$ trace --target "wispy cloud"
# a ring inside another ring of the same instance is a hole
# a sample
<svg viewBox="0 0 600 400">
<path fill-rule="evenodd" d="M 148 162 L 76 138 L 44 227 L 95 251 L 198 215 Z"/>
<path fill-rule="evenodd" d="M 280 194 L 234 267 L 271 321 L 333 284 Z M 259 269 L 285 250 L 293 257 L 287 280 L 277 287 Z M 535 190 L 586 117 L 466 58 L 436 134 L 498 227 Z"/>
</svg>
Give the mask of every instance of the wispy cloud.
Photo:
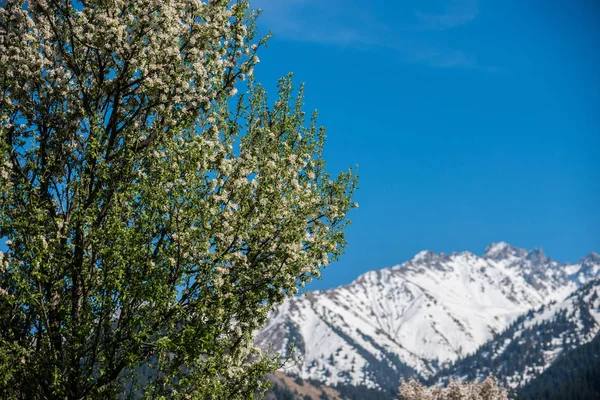
<svg viewBox="0 0 600 400">
<path fill-rule="evenodd" d="M 474 54 L 447 46 L 443 44 L 443 36 L 437 32 L 454 28 L 463 25 L 476 18 L 478 13 L 477 0 L 448 0 L 441 8 L 440 12 L 426 12 L 407 9 L 404 19 L 391 27 L 372 9 L 368 8 L 367 2 L 356 0 L 253 0 L 252 6 L 263 9 L 263 24 L 278 36 L 290 40 L 348 47 L 364 48 L 373 47 L 391 49 L 407 63 L 424 65 L 436 68 L 457 68 L 481 70 L 491 72 L 497 68 L 480 64 Z"/>
<path fill-rule="evenodd" d="M 425 65 L 430 67 L 439 68 L 454 68 L 478 70 L 488 72 L 496 72 L 500 71 L 497 67 L 480 63 L 475 54 L 466 52 L 461 50 L 448 47 L 435 43 L 420 42 L 409 45 L 405 44 L 400 51 L 404 56 L 404 61 L 408 63 Z"/>
<path fill-rule="evenodd" d="M 415 15 L 418 21 L 417 29 L 432 30 L 438 30 L 438 31 L 450 29 L 459 26 L 463 25 L 475 19 L 479 13 L 477 0 L 451 0 L 449 3 L 445 4 L 444 9 L 441 13 L 427 13 L 420 11 L 416 11 Z"/>
<path fill-rule="evenodd" d="M 263 9 L 262 18 L 268 28 L 273 30 L 278 36 L 293 40 L 325 44 L 344 45 L 350 45 L 373 44 L 375 39 L 374 30 L 379 30 L 384 26 L 366 9 L 356 7 L 352 1 L 332 0 L 255 0 L 251 3 L 254 7 Z"/>
</svg>

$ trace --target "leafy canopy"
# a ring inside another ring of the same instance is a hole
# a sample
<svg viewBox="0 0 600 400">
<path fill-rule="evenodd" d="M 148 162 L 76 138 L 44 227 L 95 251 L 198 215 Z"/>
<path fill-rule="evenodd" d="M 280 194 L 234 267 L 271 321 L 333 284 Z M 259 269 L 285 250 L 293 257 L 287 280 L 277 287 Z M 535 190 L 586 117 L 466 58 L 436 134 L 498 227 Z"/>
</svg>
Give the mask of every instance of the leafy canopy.
<svg viewBox="0 0 600 400">
<path fill-rule="evenodd" d="M 0 235 L 7 244 L 0 257 L 0 398 L 60 399 L 111 398 L 143 394 L 148 398 L 247 398 L 265 386 L 259 378 L 277 366 L 277 355 L 261 354 L 253 345 L 253 333 L 264 323 L 269 310 L 318 274 L 321 268 L 341 253 L 356 178 L 350 171 L 330 180 L 322 156 L 324 131 L 302 111 L 302 89 L 294 92 L 290 76 L 281 80 L 276 100 L 271 106 L 263 89 L 252 77 L 258 50 L 266 41 L 255 39 L 256 12 L 250 11 L 246 1 L 154 0 L 3 0 L 0 9 Z M 245 79 L 244 95 L 236 96 L 236 87 Z"/>
</svg>

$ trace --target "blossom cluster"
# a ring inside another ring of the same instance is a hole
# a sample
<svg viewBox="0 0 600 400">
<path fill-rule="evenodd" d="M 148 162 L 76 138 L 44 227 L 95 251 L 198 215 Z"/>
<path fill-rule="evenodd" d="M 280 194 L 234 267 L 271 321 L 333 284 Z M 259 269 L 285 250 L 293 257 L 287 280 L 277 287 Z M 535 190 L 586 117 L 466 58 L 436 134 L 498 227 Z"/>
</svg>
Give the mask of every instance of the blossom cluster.
<svg viewBox="0 0 600 400">
<path fill-rule="evenodd" d="M 496 378 L 492 376 L 489 376 L 481 382 L 467 382 L 451 381 L 447 388 L 436 386 L 429 388 L 424 386 L 416 380 L 411 380 L 407 382 L 403 382 L 399 390 L 399 395 L 402 400 L 508 400 L 507 393 L 499 384 Z"/>
</svg>

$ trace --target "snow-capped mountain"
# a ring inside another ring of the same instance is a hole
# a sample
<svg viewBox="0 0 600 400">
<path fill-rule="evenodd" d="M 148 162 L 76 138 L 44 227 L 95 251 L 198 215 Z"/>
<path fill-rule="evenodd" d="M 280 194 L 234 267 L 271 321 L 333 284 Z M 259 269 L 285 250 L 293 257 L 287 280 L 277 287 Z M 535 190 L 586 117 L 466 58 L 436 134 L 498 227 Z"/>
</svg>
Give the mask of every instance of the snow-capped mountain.
<svg viewBox="0 0 600 400">
<path fill-rule="evenodd" d="M 348 285 L 331 290 L 311 292 L 305 296 L 289 299 L 271 314 L 269 321 L 257 336 L 257 343 L 262 347 L 285 353 L 289 344 L 296 344 L 296 352 L 303 360 L 286 371 L 306 379 L 314 379 L 330 385 L 344 384 L 386 388 L 397 386 L 399 378 L 417 374 L 423 377 L 431 377 L 445 365 L 474 352 L 495 335 L 503 331 L 521 315 L 553 301 L 560 302 L 579 287 L 599 274 L 600 257 L 594 253 L 575 264 L 560 264 L 550 259 L 540 250 L 526 251 L 502 242 L 490 245 L 481 257 L 468 252 L 454 253 L 449 255 L 423 251 L 407 262 L 390 268 L 367 272 Z"/>
<path fill-rule="evenodd" d="M 442 370 L 432 381 L 437 383 L 444 382 L 450 377 L 472 380 L 485 378 L 490 373 L 501 379 L 505 385 L 516 389 L 524 385 L 547 369 L 559 356 L 593 340 L 600 330 L 600 279 L 594 279 L 578 289 L 562 301 L 548 304 L 535 311 L 531 311 L 521 316 L 502 333 L 479 348 L 477 352 L 460 360 L 446 370 Z"/>
</svg>

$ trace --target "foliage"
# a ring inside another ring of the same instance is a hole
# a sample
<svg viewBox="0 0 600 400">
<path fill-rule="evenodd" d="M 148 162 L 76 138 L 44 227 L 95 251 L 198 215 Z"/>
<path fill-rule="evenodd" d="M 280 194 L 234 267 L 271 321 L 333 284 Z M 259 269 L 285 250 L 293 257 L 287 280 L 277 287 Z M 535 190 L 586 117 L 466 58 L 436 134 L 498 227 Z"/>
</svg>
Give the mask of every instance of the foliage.
<svg viewBox="0 0 600 400">
<path fill-rule="evenodd" d="M 316 125 L 316 114 L 306 124 L 301 91 L 295 96 L 290 77 L 280 80 L 277 100 L 270 106 L 264 90 L 252 78 L 258 48 L 266 42 L 255 38 L 256 13 L 249 11 L 247 2 L 184 0 L 66 0 L 4 0 L 0 9 L 0 232 L 8 247 L 0 258 L 0 398 L 80 399 L 125 397 L 124 388 L 135 391 L 137 370 L 155 369 L 144 390 L 146 398 L 246 398 L 265 386 L 259 378 L 277 366 L 277 357 L 253 349 L 253 333 L 264 322 L 269 310 L 312 278 L 343 250 L 346 220 L 356 179 L 350 171 L 330 180 L 322 156 L 324 131 Z M 236 86 L 246 79 L 248 94 L 236 97 Z"/>
<path fill-rule="evenodd" d="M 453 381 L 445 388 L 437 386 L 429 388 L 425 387 L 419 382 L 415 380 L 411 380 L 407 382 L 403 381 L 399 391 L 400 398 L 404 400 L 503 400 L 507 399 L 507 392 L 499 386 L 496 379 L 491 375 L 481 382 L 463 382 Z"/>
</svg>

